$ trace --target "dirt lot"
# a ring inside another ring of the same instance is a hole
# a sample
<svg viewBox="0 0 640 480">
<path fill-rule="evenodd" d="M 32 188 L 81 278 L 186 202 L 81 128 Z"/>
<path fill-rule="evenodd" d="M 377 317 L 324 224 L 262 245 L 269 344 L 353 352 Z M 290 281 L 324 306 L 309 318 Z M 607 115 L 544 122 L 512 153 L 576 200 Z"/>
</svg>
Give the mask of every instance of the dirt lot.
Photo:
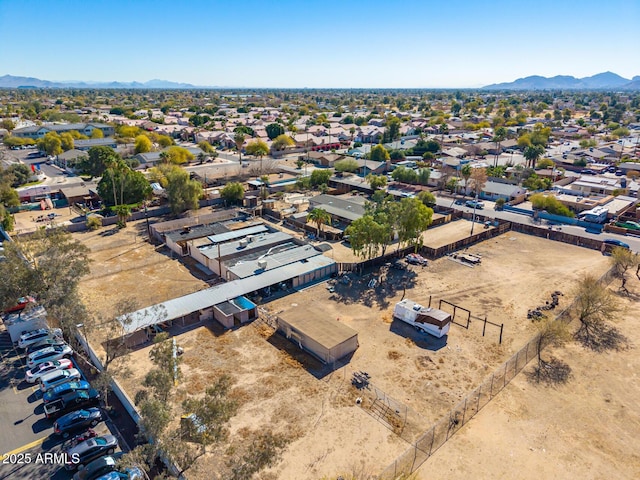
<svg viewBox="0 0 640 480">
<path fill-rule="evenodd" d="M 468 237 L 471 229 L 471 222 L 467 220 L 457 220 L 427 230 L 423 235 L 423 241 L 424 245 L 434 248 L 438 248 Z M 474 229 L 474 234 L 480 233 L 484 227 L 482 223 L 476 222 Z"/>
<path fill-rule="evenodd" d="M 640 479 L 640 402 L 640 380 L 637 373 L 640 369 L 640 359 L 637 348 L 640 338 L 636 320 L 640 314 L 640 307 L 636 300 L 622 299 L 627 309 L 626 314 L 616 325 L 630 341 L 630 349 L 605 353 L 595 353 L 573 343 L 563 349 L 549 352 L 569 363 L 573 370 L 573 377 L 567 385 L 551 388 L 531 385 L 521 373 L 486 407 L 420 468 L 418 479 L 435 480 L 473 478 L 516 478 L 525 480 L 577 478 L 586 479 Z M 633 280 L 635 290 L 640 291 L 637 281 Z"/>
<path fill-rule="evenodd" d="M 74 233 L 74 237 L 90 248 L 91 274 L 80 283 L 80 292 L 88 308 L 97 314 L 108 316 L 112 314 L 114 303 L 123 298 L 133 297 L 141 308 L 196 291 L 208 286 L 205 282 L 194 277 L 186 267 L 176 259 L 172 258 L 165 250 L 161 253 L 152 245 L 144 241 L 146 234 L 145 220 L 129 222 L 127 228 L 120 230 L 114 227 L 107 227 L 91 232 Z"/>
<path fill-rule="evenodd" d="M 531 336 L 533 328 L 526 318 L 526 310 L 545 303 L 554 289 L 569 293 L 573 281 L 584 272 L 604 273 L 608 259 L 593 251 L 510 232 L 473 247 L 470 252 L 482 255 L 482 265 L 472 268 L 446 258 L 403 272 L 392 270 L 382 275 L 382 285 L 375 289 L 365 288 L 371 277 L 355 278 L 351 285 L 338 284 L 333 294 L 322 284 L 264 305 L 272 314 L 285 310 L 305 315 L 321 315 L 339 319 L 359 332 L 360 346 L 346 366 L 326 376 L 319 363 L 264 326 L 247 326 L 225 333 L 216 323 L 180 334 L 177 342 L 184 347 L 183 380 L 175 397 L 178 405 L 188 391 L 198 395 L 217 374 L 230 373 L 234 379 L 233 395 L 243 405 L 231 424 L 231 441 L 242 443 L 251 433 L 266 428 L 287 434 L 291 440 L 282 460 L 270 472 L 273 479 L 315 478 L 361 469 L 377 473 L 393 461 L 420 434 Z M 142 307 L 205 287 L 205 283 L 193 277 L 181 263 L 153 249 L 130 232 L 144 227 L 131 225 L 130 229 L 110 235 L 98 232 L 76 234 L 78 238 L 92 248 L 92 276 L 80 286 L 92 310 L 107 311 L 114 300 L 124 294 L 135 294 Z M 473 318 L 469 330 L 453 325 L 446 344 L 390 320 L 393 306 L 401 297 L 406 286 L 406 297 L 426 303 L 431 294 L 434 307 L 441 298 L 462 305 L 478 317 L 505 324 L 503 345 L 497 345 L 498 330 L 488 328 L 486 337 L 481 337 L 482 323 Z M 367 371 L 373 385 L 394 399 L 406 418 L 406 425 L 398 430 L 401 437 L 354 402 L 361 394 L 350 386 L 351 375 L 358 371 Z M 149 366 L 147 347 L 133 352 L 129 363 L 135 374 L 124 382 L 132 398 Z M 210 454 L 199 460 L 199 468 L 190 478 L 208 478 L 225 456 Z M 561 298 L 561 308 L 569 302 L 568 295 Z"/>
</svg>

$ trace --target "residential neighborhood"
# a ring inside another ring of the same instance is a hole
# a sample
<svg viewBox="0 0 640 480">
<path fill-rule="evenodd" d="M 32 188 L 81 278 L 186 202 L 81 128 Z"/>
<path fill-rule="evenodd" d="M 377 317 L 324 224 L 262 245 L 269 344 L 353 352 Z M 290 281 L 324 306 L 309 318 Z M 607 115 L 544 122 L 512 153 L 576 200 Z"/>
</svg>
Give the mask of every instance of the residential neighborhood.
<svg viewBox="0 0 640 480">
<path fill-rule="evenodd" d="M 632 2 L 527 2 L 511 5 L 461 2 L 229 2 L 111 1 L 94 8 L 57 2 L 6 2 L 0 7 L 0 215 L 0 480 L 296 480 L 639 479 L 640 331 L 640 115 L 639 10 Z"/>
</svg>

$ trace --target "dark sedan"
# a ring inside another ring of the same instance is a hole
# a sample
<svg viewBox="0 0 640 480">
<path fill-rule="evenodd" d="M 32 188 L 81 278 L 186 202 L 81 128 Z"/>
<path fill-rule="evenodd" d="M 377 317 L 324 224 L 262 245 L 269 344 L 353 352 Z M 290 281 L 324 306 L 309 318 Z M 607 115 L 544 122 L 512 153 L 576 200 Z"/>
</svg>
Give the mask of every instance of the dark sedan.
<svg viewBox="0 0 640 480">
<path fill-rule="evenodd" d="M 59 435 L 67 439 L 71 433 L 93 427 L 102 421 L 102 413 L 100 409 L 94 407 L 75 411 L 62 416 L 54 424 L 54 433 Z"/>
<path fill-rule="evenodd" d="M 118 442 L 115 436 L 109 434 L 86 440 L 71 448 L 66 452 L 68 459 L 64 469 L 70 470 L 74 470 L 82 467 L 91 461 L 102 456 L 113 454 L 118 447 Z"/>
</svg>

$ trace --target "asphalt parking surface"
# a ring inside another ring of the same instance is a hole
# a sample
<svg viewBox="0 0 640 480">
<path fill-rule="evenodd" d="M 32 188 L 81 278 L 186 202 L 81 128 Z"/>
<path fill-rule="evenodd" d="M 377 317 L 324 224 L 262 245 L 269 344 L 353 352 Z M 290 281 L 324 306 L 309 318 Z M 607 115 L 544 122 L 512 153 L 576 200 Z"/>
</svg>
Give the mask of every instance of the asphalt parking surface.
<svg viewBox="0 0 640 480">
<path fill-rule="evenodd" d="M 37 385 L 28 384 L 24 379 L 26 368 L 22 352 L 13 347 L 8 333 L 0 325 L 0 480 L 11 479 L 42 479 L 63 480 L 70 479 L 73 473 L 64 469 L 64 456 L 60 454 L 69 446 L 69 440 L 64 440 L 53 434 L 53 422 L 45 418 L 41 395 Z M 108 433 L 110 429 L 104 421 L 93 429 L 99 434 Z"/>
</svg>

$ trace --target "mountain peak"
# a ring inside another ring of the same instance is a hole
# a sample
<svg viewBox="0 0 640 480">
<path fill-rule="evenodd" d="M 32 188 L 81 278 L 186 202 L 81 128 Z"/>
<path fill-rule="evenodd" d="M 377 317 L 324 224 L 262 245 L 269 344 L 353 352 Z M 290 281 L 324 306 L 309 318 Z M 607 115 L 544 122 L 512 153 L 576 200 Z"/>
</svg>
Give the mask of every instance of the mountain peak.
<svg viewBox="0 0 640 480">
<path fill-rule="evenodd" d="M 583 89 L 587 90 L 600 89 L 637 89 L 636 82 L 622 77 L 615 73 L 608 71 L 588 77 L 580 78 L 564 75 L 558 75 L 551 77 L 546 77 L 535 75 L 517 79 L 513 82 L 494 84 L 483 87 L 483 89 L 496 90 L 548 90 L 555 89 L 578 90 Z"/>
</svg>

